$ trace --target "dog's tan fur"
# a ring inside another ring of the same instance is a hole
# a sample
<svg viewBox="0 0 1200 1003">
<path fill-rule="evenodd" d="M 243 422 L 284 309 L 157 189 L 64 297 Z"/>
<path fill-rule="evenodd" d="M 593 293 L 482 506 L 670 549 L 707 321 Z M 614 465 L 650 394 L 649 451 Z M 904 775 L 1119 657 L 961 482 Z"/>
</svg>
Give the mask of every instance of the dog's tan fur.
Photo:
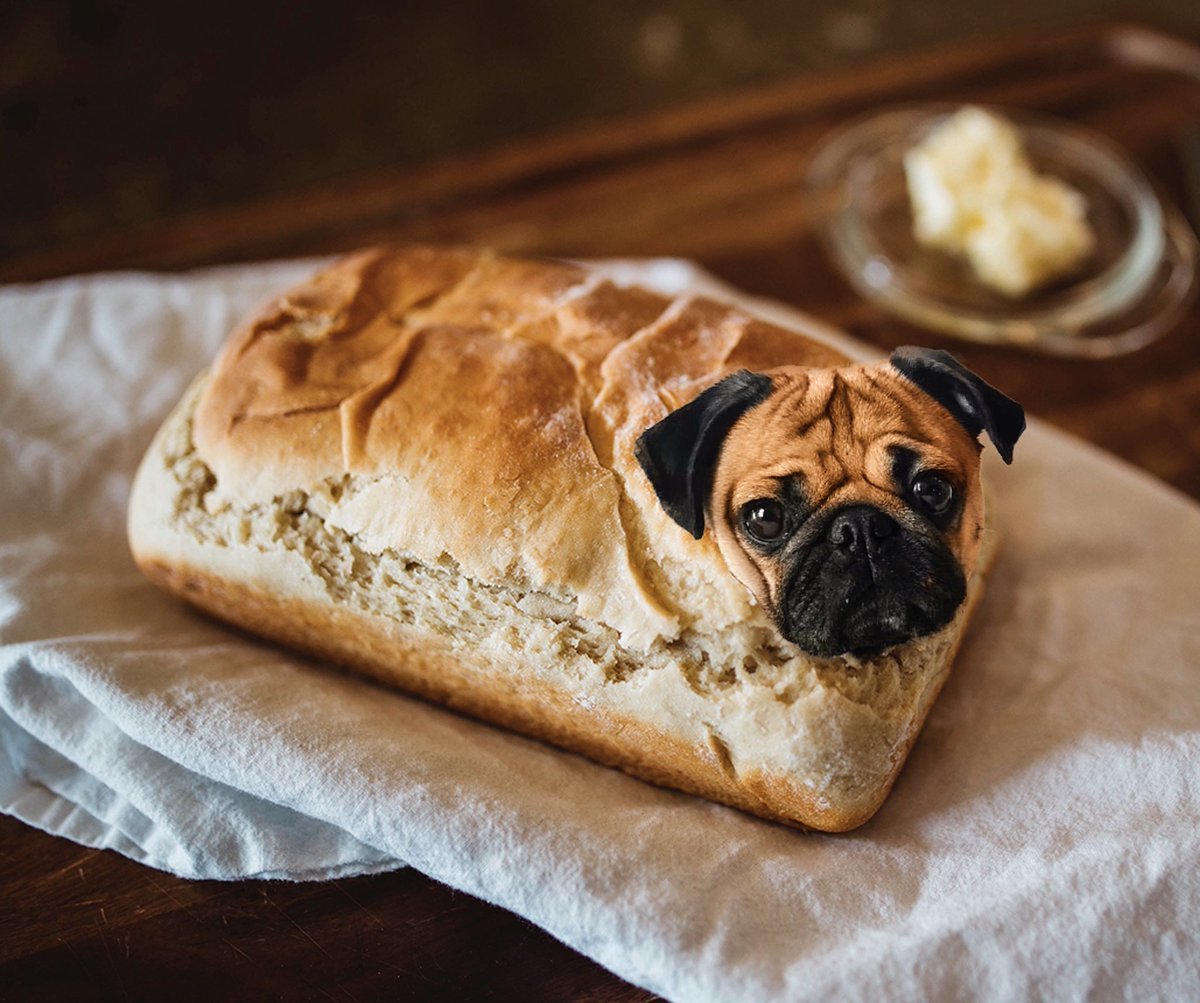
<svg viewBox="0 0 1200 1003">
<path fill-rule="evenodd" d="M 939 472 L 950 480 L 962 501 L 961 513 L 944 538 L 968 578 L 977 560 L 983 524 L 983 498 L 980 483 L 980 446 L 959 421 L 886 362 L 875 365 L 834 368 L 785 367 L 770 371 L 772 394 L 738 420 L 725 441 L 715 473 L 709 514 L 714 535 L 728 566 L 773 616 L 787 570 L 776 560 L 744 542 L 738 527 L 739 510 L 752 500 L 779 497 L 783 479 L 799 475 L 813 514 L 851 504 L 870 504 L 884 511 L 905 526 L 929 532 L 902 498 L 893 477 L 892 447 L 905 447 L 918 455 L 921 469 Z"/>
</svg>

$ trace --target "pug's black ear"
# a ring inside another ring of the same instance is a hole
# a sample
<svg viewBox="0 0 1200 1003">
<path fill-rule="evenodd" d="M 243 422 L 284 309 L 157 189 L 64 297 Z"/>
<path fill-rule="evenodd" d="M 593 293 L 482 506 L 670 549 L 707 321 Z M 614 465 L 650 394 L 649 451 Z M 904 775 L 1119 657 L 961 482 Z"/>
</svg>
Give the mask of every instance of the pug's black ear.
<svg viewBox="0 0 1200 1003">
<path fill-rule="evenodd" d="M 725 378 L 645 431 L 637 440 L 635 454 L 665 511 L 678 524 L 698 539 L 703 535 L 706 505 L 712 489 L 715 467 L 724 439 L 735 422 L 749 409 L 765 400 L 771 391 L 771 381 L 767 376 L 742 370 Z"/>
<path fill-rule="evenodd" d="M 1012 463 L 1013 448 L 1026 426 L 1024 411 L 1020 405 L 981 379 L 945 351 L 906 346 L 894 350 L 890 362 L 904 376 L 942 405 L 975 437 L 985 430 L 1005 463 Z"/>
</svg>

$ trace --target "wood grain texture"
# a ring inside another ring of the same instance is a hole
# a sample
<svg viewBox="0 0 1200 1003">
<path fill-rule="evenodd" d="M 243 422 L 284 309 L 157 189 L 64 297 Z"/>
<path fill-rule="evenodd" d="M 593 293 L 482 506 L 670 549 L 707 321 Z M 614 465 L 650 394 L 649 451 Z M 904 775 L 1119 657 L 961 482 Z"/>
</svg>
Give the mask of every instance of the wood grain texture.
<svg viewBox="0 0 1200 1003">
<path fill-rule="evenodd" d="M 91 850 L 34 832 L 11 818 L 0 816 L 0 885 L 3 889 L 0 930 L 0 996 L 12 1000 L 163 1000 L 172 992 L 187 1000 L 372 1000 L 387 995 L 402 999 L 651 1000 L 653 995 L 626 985 L 522 919 L 446 888 L 410 869 L 385 875 L 316 883 L 186 881 L 133 863 L 111 852 Z"/>
<path fill-rule="evenodd" d="M 339 251 L 380 239 L 461 240 L 529 253 L 582 256 L 667 254 L 694 258 L 734 285 L 802 307 L 884 349 L 913 342 L 952 349 L 978 372 L 1024 403 L 1029 411 L 1100 445 L 1195 497 L 1200 497 L 1200 311 L 1193 309 L 1173 333 L 1135 355 L 1102 363 L 1056 360 L 946 341 L 899 323 L 860 301 L 829 266 L 812 235 L 798 181 L 810 149 L 828 129 L 886 103 L 917 100 L 980 101 L 1049 112 L 1098 129 L 1119 143 L 1170 199 L 1183 200 L 1179 133 L 1200 121 L 1200 48 L 1138 27 L 1102 26 L 897 58 L 538 140 L 198 217 L 163 219 L 146 228 L 0 261 L 0 279 L 13 281 L 108 268 L 172 269 L 241 260 Z M 182 986 L 206 998 L 370 999 L 388 993 L 416 999 L 465 998 L 640 1000 L 651 999 L 521 920 L 410 872 L 312 885 L 186 882 L 142 867 L 110 853 L 85 850 L 0 817 L 0 986 L 18 999 L 160 999 Z"/>
</svg>

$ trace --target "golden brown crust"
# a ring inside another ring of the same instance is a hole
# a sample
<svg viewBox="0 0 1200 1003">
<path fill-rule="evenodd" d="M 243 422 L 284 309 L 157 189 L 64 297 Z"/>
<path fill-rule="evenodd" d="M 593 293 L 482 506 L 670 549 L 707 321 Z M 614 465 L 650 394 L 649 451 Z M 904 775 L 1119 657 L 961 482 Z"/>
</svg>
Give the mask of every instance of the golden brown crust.
<svg viewBox="0 0 1200 1003">
<path fill-rule="evenodd" d="M 128 521 L 134 558 L 163 587 L 230 622 L 453 707 L 569 748 L 657 783 L 688 790 L 790 824 L 839 831 L 861 823 L 883 802 L 950 666 L 969 608 L 947 630 L 861 666 L 808 658 L 785 642 L 728 567 L 711 535 L 696 541 L 666 517 L 634 458 L 633 443 L 644 429 L 733 369 L 844 365 L 844 357 L 816 342 L 707 299 L 671 301 L 640 289 L 621 289 L 572 265 L 502 259 L 471 250 L 373 249 L 350 257 L 279 300 L 236 334 L 159 432 L 135 480 Z M 975 604 L 983 578 L 977 572 L 967 603 Z"/>
<path fill-rule="evenodd" d="M 366 491 L 333 515 L 348 532 L 370 538 L 372 549 L 395 548 L 431 561 L 446 554 L 477 581 L 517 577 L 535 589 L 578 597 L 582 610 L 611 624 L 638 645 L 675 632 L 690 603 L 663 565 L 685 560 L 715 582 L 726 572 L 709 540 L 693 545 L 662 519 L 633 456 L 632 444 L 646 427 L 726 373 L 742 365 L 834 364 L 845 360 L 829 348 L 710 300 L 672 301 L 643 290 L 618 288 L 575 266 L 452 249 L 379 248 L 352 255 L 280 299 L 235 335 L 219 357 L 196 409 L 196 451 L 214 473 L 224 497 L 246 501 L 275 497 L 346 475 L 364 482 L 400 473 L 403 484 L 387 490 L 386 504 Z M 508 536 L 492 531 L 498 519 L 514 527 Z"/>
</svg>

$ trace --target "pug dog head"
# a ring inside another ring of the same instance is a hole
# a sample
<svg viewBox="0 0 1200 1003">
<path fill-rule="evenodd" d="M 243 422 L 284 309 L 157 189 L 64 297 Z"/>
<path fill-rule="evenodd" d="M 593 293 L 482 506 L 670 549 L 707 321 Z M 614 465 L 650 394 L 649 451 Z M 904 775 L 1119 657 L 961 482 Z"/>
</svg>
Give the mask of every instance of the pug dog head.
<svg viewBox="0 0 1200 1003">
<path fill-rule="evenodd" d="M 709 528 L 730 570 L 750 589 L 785 638 L 812 655 L 825 657 L 848 653 L 864 658 L 938 630 L 952 619 L 965 598 L 967 582 L 979 553 L 983 520 L 979 435 L 984 431 L 1007 463 L 1025 424 L 1023 409 L 942 351 L 899 348 L 885 364 L 827 369 L 788 366 L 762 373 L 735 372 L 642 433 L 635 453 L 667 514 L 697 539 Z"/>
</svg>

